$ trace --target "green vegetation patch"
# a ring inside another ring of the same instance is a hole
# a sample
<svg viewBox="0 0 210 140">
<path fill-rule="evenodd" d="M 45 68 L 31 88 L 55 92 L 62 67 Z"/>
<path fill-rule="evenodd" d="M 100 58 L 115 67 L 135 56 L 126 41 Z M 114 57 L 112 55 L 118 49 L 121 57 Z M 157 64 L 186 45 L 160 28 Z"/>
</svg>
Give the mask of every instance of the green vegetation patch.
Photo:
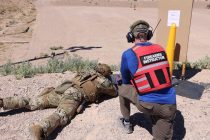
<svg viewBox="0 0 210 140">
<path fill-rule="evenodd" d="M 37 74 L 48 73 L 62 73 L 66 71 L 80 72 L 89 70 L 94 69 L 98 62 L 98 60 L 92 60 L 84 59 L 81 57 L 77 55 L 72 55 L 74 56 L 70 56 L 65 60 L 61 60 L 54 58 L 49 59 L 46 65 L 37 66 L 33 66 L 30 62 L 25 62 L 18 65 L 12 65 L 11 61 L 8 61 L 4 66 L 0 68 L 0 73 L 5 76 L 8 75 L 14 75 L 19 79 L 25 77 L 23 78 L 28 78 L 32 77 Z M 113 65 L 111 66 L 112 70 L 116 70 L 117 68 L 117 66 Z"/>
<path fill-rule="evenodd" d="M 186 64 L 186 69 L 200 69 L 198 70 L 206 69 L 210 69 L 210 57 L 209 56 L 205 56 L 205 57 L 197 61 L 192 63 L 188 62 Z M 175 63 L 174 68 L 175 69 L 181 69 L 182 65 L 181 63 Z"/>
<path fill-rule="evenodd" d="M 98 60 L 92 60 L 84 59 L 81 57 L 77 55 L 72 55 L 74 56 L 70 56 L 65 60 L 61 60 L 54 58 L 49 59 L 46 65 L 37 66 L 33 66 L 30 62 L 25 62 L 18 65 L 12 65 L 11 61 L 9 61 L 4 65 L 0 69 L 0 74 L 4 76 L 9 75 L 15 75 L 17 79 L 25 78 L 29 78 L 32 77 L 37 74 L 50 73 L 62 73 L 66 71 L 78 72 L 87 71 L 93 69 L 94 69 L 98 62 Z M 187 62 L 186 65 L 186 69 L 210 69 L 210 57 L 208 56 L 204 57 L 204 58 L 197 61 L 193 63 Z M 119 71 L 120 69 L 120 65 L 110 65 L 111 69 L 114 71 Z M 182 65 L 181 63 L 175 63 L 174 68 L 175 69 L 181 69 Z"/>
</svg>

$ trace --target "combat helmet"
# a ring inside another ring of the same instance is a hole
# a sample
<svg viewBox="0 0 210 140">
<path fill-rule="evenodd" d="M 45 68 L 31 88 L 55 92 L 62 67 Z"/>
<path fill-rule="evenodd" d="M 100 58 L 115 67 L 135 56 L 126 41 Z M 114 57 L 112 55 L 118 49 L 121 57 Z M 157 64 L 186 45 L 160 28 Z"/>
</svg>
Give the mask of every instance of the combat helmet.
<svg viewBox="0 0 210 140">
<path fill-rule="evenodd" d="M 105 77 L 107 77 L 111 75 L 112 73 L 111 68 L 106 64 L 104 64 L 98 63 L 96 67 L 94 68 L 95 70 L 96 71 Z"/>
<path fill-rule="evenodd" d="M 150 27 L 150 26 L 146 21 L 142 20 L 137 20 L 137 21 L 133 23 L 130 27 L 130 30 L 134 35 L 136 37 L 138 33 L 146 33 L 147 34 Z"/>
</svg>

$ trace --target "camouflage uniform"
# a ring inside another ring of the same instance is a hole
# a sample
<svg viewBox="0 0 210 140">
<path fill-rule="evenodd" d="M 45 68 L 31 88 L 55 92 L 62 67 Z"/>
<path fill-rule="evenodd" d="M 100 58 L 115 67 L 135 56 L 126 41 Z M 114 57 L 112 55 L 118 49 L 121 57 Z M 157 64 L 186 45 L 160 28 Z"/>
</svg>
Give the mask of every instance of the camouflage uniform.
<svg viewBox="0 0 210 140">
<path fill-rule="evenodd" d="M 84 73 L 80 73 L 75 76 L 72 80 L 68 80 L 64 82 L 56 88 L 51 87 L 46 89 L 39 95 L 35 98 L 31 98 L 23 97 L 20 98 L 16 97 L 11 97 L 0 99 L 0 108 L 2 105 L 3 109 L 27 108 L 31 110 L 41 109 L 53 107 L 57 107 L 56 111 L 36 125 L 32 125 L 30 128 L 31 134 L 34 139 L 38 140 L 49 135 L 53 130 L 59 126 L 66 125 L 79 110 L 77 110 L 84 101 L 91 102 L 95 102 L 101 94 L 107 94 L 111 96 L 116 96 L 116 92 L 112 82 L 109 77 L 111 73 L 111 69 L 104 64 L 100 64 L 95 71 Z M 109 68 L 108 71 L 102 67 Z"/>
</svg>

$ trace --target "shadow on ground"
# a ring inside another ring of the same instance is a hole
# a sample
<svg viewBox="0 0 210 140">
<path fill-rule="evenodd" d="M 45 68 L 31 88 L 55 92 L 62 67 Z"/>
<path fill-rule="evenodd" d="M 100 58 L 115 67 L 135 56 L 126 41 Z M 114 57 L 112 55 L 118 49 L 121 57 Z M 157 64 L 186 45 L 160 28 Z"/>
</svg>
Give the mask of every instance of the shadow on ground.
<svg viewBox="0 0 210 140">
<path fill-rule="evenodd" d="M 201 98 L 206 87 L 208 87 L 208 83 L 207 85 L 203 85 L 200 83 L 196 83 L 185 80 L 178 80 L 178 84 L 179 85 L 175 86 L 176 92 L 176 94 L 181 96 L 186 97 L 191 99 L 200 100 L 200 98 Z"/>
<path fill-rule="evenodd" d="M 199 69 L 186 69 L 185 75 L 186 76 L 182 77 L 182 70 L 180 69 L 178 70 L 173 70 L 173 74 L 176 78 L 180 79 L 184 78 L 185 79 L 189 79 L 196 75 L 198 73 L 202 71 Z"/>
<path fill-rule="evenodd" d="M 186 129 L 184 125 L 184 118 L 182 114 L 179 110 L 177 110 L 176 115 L 174 122 L 174 127 L 173 125 L 174 130 L 173 139 L 171 140 L 180 140 L 184 139 L 186 133 Z"/>
<path fill-rule="evenodd" d="M 173 130 L 174 130 L 173 136 L 172 140 L 180 140 L 184 139 L 186 132 L 186 130 L 184 124 L 184 118 L 182 114 L 179 110 L 177 110 L 176 115 L 174 122 Z M 140 127 L 145 128 L 152 136 L 152 129 L 153 125 L 149 115 L 148 115 L 141 113 L 136 113 L 132 115 L 131 118 L 132 123 L 134 126 L 135 127 L 136 125 Z"/>
<path fill-rule="evenodd" d="M 6 110 L 4 112 L 0 112 L 0 116 L 8 116 L 18 114 L 25 112 L 31 112 L 31 110 L 24 108 L 22 108 L 20 109 Z"/>
<path fill-rule="evenodd" d="M 90 47 L 80 46 L 73 46 L 65 50 L 69 50 L 71 52 L 75 52 L 81 50 L 89 50 L 102 48 L 102 47 L 88 46 Z"/>
<path fill-rule="evenodd" d="M 176 78 L 173 79 L 172 82 L 175 86 L 177 96 L 178 95 L 192 99 L 200 100 L 201 97 L 205 89 L 207 89 L 209 85 L 207 84 L 199 83 L 195 83 L 187 80 L 189 79 L 196 75 L 198 73 L 202 71 L 199 69 L 186 69 L 186 72 L 184 77 L 182 77 L 182 73 L 181 70 L 175 70 L 174 69 L 173 74 Z M 182 79 L 184 80 L 179 80 Z"/>
</svg>

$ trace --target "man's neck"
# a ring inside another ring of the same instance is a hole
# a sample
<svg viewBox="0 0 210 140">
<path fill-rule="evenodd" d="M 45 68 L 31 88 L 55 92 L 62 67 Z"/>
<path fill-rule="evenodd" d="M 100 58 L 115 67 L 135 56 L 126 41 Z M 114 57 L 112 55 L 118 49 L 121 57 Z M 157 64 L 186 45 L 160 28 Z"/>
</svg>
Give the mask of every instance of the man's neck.
<svg viewBox="0 0 210 140">
<path fill-rule="evenodd" d="M 134 43 L 136 44 L 139 43 L 144 43 L 148 41 L 144 40 L 138 40 L 136 39 Z"/>
<path fill-rule="evenodd" d="M 137 46 L 149 46 L 153 44 L 147 41 L 136 41 L 133 43 Z"/>
</svg>

